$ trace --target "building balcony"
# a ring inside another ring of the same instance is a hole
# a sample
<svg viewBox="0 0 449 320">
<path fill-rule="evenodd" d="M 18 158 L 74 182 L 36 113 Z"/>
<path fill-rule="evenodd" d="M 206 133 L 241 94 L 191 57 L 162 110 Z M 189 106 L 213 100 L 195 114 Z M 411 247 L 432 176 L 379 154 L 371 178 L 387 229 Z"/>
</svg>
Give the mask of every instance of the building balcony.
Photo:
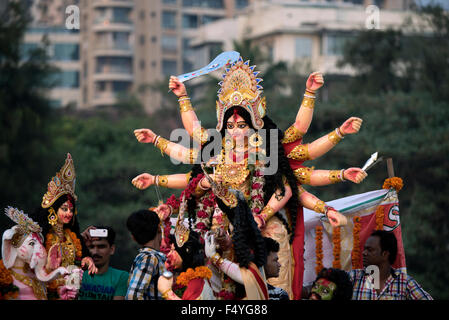
<svg viewBox="0 0 449 320">
<path fill-rule="evenodd" d="M 134 6 L 134 0 L 94 0 L 92 5 L 93 5 L 94 8 L 109 7 L 116 7 L 129 8 L 133 8 Z"/>
<path fill-rule="evenodd" d="M 129 57 L 133 56 L 133 51 L 131 46 L 127 44 L 109 43 L 98 43 L 95 45 L 94 54 L 96 56 L 110 56 L 125 57 Z"/>
<path fill-rule="evenodd" d="M 112 71 L 103 72 L 99 72 L 97 71 L 93 76 L 93 80 L 96 81 L 118 81 L 129 82 L 133 82 L 134 78 L 133 74 L 131 73 L 125 73 L 117 71 L 111 70 Z"/>
<path fill-rule="evenodd" d="M 97 19 L 94 21 L 93 30 L 96 32 L 112 31 L 133 32 L 134 28 L 132 21 L 128 20 L 115 20 L 104 18 L 106 19 Z"/>
<path fill-rule="evenodd" d="M 92 99 L 92 104 L 94 107 L 98 106 L 111 105 L 115 104 L 117 101 L 117 97 L 115 93 L 111 91 L 104 91 L 102 92 L 96 92 L 93 101 Z"/>
</svg>

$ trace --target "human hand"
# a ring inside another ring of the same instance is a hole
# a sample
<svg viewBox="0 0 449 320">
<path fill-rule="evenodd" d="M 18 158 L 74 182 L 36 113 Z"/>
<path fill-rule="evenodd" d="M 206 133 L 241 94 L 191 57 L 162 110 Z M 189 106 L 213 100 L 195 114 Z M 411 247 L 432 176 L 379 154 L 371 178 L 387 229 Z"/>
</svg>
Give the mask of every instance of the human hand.
<svg viewBox="0 0 449 320">
<path fill-rule="evenodd" d="M 205 235 L 205 255 L 209 258 L 211 258 L 215 253 L 216 255 L 216 246 L 213 233 L 207 232 Z"/>
<path fill-rule="evenodd" d="M 141 143 L 154 143 L 154 139 L 155 140 L 157 135 L 151 130 L 149 129 L 144 128 L 142 129 L 138 129 L 134 130 L 134 135 L 135 135 L 137 140 Z"/>
<path fill-rule="evenodd" d="M 155 183 L 155 176 L 152 175 L 147 173 L 144 173 L 137 176 L 132 180 L 132 184 L 138 189 L 142 190 L 147 188 Z"/>
<path fill-rule="evenodd" d="M 82 259 L 81 264 L 82 269 L 83 267 L 84 269 L 87 264 L 88 272 L 89 275 L 95 274 L 98 272 L 98 268 L 95 265 L 92 258 L 90 257 L 86 257 Z"/>
<path fill-rule="evenodd" d="M 162 204 L 160 205 L 153 210 L 158 214 L 160 220 L 162 221 L 166 220 L 169 215 L 171 214 L 171 209 L 169 205 L 165 204 Z"/>
<path fill-rule="evenodd" d="M 185 86 L 177 77 L 173 76 L 171 76 L 169 80 L 169 89 L 178 97 L 184 96 L 188 94 L 187 93 Z"/>
<path fill-rule="evenodd" d="M 96 237 L 92 237 L 90 234 L 90 230 L 94 230 L 97 228 L 94 226 L 90 226 L 84 230 L 81 234 L 82 237 L 87 247 L 91 242 L 92 241 L 98 240 L 101 238 Z"/>
<path fill-rule="evenodd" d="M 339 129 L 341 134 L 344 136 L 344 135 L 357 133 L 360 129 L 363 121 L 361 118 L 355 117 L 351 117 L 345 121 L 340 127 Z"/>
<path fill-rule="evenodd" d="M 306 88 L 310 91 L 314 92 L 323 86 L 324 82 L 323 76 L 321 72 L 312 72 L 314 73 L 310 74 L 306 82 Z"/>
<path fill-rule="evenodd" d="M 334 209 L 330 207 L 327 213 L 327 216 L 331 225 L 334 227 L 342 226 L 347 224 L 347 218 L 343 215 Z"/>
<path fill-rule="evenodd" d="M 347 168 L 349 169 L 345 169 L 343 173 L 343 178 L 346 180 L 348 180 L 358 184 L 364 180 L 367 177 L 367 173 L 363 170 L 359 168 Z"/>
<path fill-rule="evenodd" d="M 78 293 L 78 290 L 75 289 L 65 285 L 58 288 L 58 293 L 62 301 L 63 300 L 75 300 Z"/>
</svg>

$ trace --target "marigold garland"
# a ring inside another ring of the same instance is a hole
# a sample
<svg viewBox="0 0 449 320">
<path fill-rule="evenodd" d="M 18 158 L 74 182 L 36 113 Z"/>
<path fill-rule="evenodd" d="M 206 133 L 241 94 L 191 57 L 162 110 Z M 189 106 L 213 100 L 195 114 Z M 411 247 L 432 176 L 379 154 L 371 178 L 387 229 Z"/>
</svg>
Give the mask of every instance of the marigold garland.
<svg viewBox="0 0 449 320">
<path fill-rule="evenodd" d="M 190 281 L 197 278 L 205 278 L 210 279 L 212 275 L 212 272 L 208 267 L 204 266 L 198 266 L 200 267 L 196 267 L 194 271 L 192 268 L 188 268 L 185 272 L 183 272 L 177 277 L 176 284 L 182 286 L 187 286 Z"/>
<path fill-rule="evenodd" d="M 379 205 L 376 210 L 375 215 L 375 221 L 376 225 L 375 230 L 383 230 L 384 218 L 384 207 L 381 205 Z"/>
<path fill-rule="evenodd" d="M 316 261 L 316 266 L 315 270 L 317 275 L 323 268 L 323 252 L 322 247 L 323 247 L 322 243 L 323 235 L 323 227 L 318 225 L 315 229 L 315 241 Z"/>
<path fill-rule="evenodd" d="M 340 227 L 337 227 L 333 228 L 332 240 L 333 244 L 333 254 L 334 258 L 333 263 L 333 268 L 340 269 L 341 269 L 340 250 L 341 252 L 341 231 Z"/>
<path fill-rule="evenodd" d="M 352 261 L 352 269 L 360 269 L 361 265 L 360 260 L 361 262 L 360 241 L 361 221 L 361 217 L 357 216 L 353 218 L 354 225 L 353 230 L 353 240 Z"/>
<path fill-rule="evenodd" d="M 72 241 L 75 247 L 75 259 L 77 260 L 81 260 L 82 256 L 82 247 L 80 239 L 76 236 L 76 234 L 68 229 L 63 230 L 68 234 Z M 49 232 L 46 237 L 46 247 L 47 253 L 50 249 L 58 240 L 53 233 Z"/>
<path fill-rule="evenodd" d="M 402 189 L 404 184 L 402 179 L 398 177 L 393 177 L 391 178 L 387 178 L 384 182 L 383 186 L 381 187 L 384 189 L 389 189 L 393 188 L 398 192 Z"/>
<path fill-rule="evenodd" d="M 4 266 L 3 261 L 4 260 L 0 260 L 0 300 L 6 300 L 15 299 L 18 297 L 19 293 L 19 288 L 13 284 L 13 276 L 12 276 L 10 271 Z"/>
</svg>

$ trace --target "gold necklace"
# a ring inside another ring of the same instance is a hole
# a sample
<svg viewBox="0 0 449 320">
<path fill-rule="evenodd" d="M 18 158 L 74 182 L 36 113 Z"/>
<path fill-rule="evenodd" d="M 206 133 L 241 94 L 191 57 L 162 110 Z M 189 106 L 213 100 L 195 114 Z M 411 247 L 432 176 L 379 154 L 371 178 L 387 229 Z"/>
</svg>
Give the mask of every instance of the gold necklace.
<svg viewBox="0 0 449 320">
<path fill-rule="evenodd" d="M 223 184 L 230 186 L 235 189 L 240 188 L 245 181 L 249 174 L 248 164 L 248 160 L 244 159 L 243 163 L 226 163 L 225 158 L 224 149 L 222 149 L 221 158 L 219 163 L 216 168 L 216 174 L 221 175 L 223 180 Z"/>
<path fill-rule="evenodd" d="M 20 274 L 11 269 L 10 270 L 13 275 L 15 279 L 30 287 L 31 287 L 35 296 L 38 300 L 47 300 L 46 292 L 43 285 L 42 284 L 38 279 L 33 279 L 29 277 L 22 274 Z"/>
</svg>

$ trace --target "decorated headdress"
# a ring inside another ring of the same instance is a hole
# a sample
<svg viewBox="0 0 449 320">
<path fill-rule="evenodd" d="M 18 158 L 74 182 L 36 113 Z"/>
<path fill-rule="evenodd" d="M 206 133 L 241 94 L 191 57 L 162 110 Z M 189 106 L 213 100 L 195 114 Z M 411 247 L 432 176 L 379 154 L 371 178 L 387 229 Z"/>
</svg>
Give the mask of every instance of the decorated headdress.
<svg viewBox="0 0 449 320">
<path fill-rule="evenodd" d="M 77 198 L 75 194 L 75 181 L 76 179 L 75 170 L 72 157 L 71 157 L 70 153 L 67 153 L 67 157 L 65 163 L 61 169 L 51 180 L 48 184 L 48 189 L 46 193 L 43 197 L 42 203 L 41 205 L 43 209 L 48 208 L 61 196 L 65 194 L 71 195 L 76 202 Z"/>
<path fill-rule="evenodd" d="M 18 225 L 15 228 L 16 232 L 12 238 L 12 245 L 15 247 L 19 247 L 22 243 L 26 236 L 32 233 L 39 233 L 42 231 L 41 227 L 26 214 L 21 210 L 8 206 L 5 210 L 5 214 Z"/>
<path fill-rule="evenodd" d="M 218 99 L 216 104 L 217 118 L 217 130 L 220 132 L 223 126 L 224 115 L 227 110 L 234 106 L 240 106 L 250 113 L 253 126 L 257 130 L 262 128 L 264 124 L 262 119 L 266 114 L 266 98 L 262 96 L 263 88 L 259 83 L 264 80 L 256 76 L 260 73 L 254 70 L 256 66 L 249 66 L 249 60 L 244 63 L 242 57 L 239 57 L 238 61 L 232 64 L 225 71 L 223 75 L 223 81 L 219 82 L 220 88 L 218 92 Z"/>
</svg>

